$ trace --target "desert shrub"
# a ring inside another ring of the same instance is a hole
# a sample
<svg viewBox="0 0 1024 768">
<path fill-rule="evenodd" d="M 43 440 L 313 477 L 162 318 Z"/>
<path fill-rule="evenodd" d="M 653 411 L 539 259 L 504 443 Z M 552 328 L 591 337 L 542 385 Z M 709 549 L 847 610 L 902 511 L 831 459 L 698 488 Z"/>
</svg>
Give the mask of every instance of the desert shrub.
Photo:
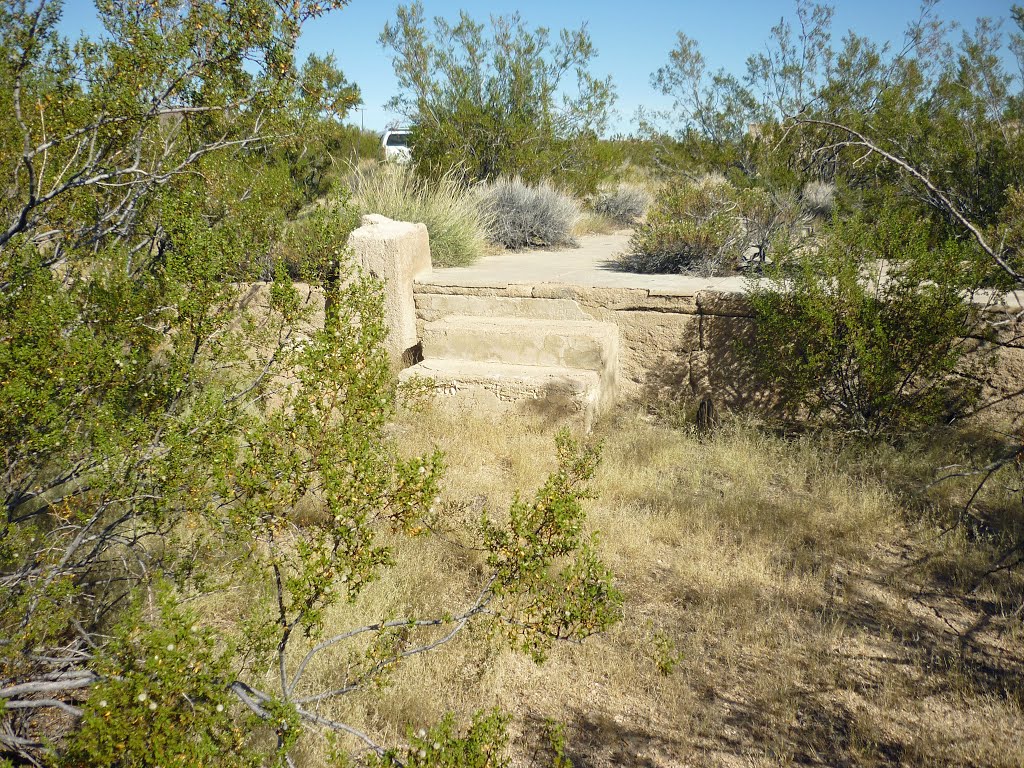
<svg viewBox="0 0 1024 768">
<path fill-rule="evenodd" d="M 994 239 L 1005 244 L 1006 254 L 1006 259 L 1013 269 L 1019 273 L 1024 272 L 1024 188 L 1018 186 L 1009 188 L 1006 193 L 1007 200 L 1006 204 L 1000 212 Z"/>
<path fill-rule="evenodd" d="M 738 193 L 723 177 L 709 176 L 697 182 L 685 183 L 669 190 L 648 212 L 647 220 L 638 228 L 630 242 L 631 253 L 622 259 L 621 266 L 630 271 L 646 273 L 691 273 L 711 275 L 729 271 L 742 255 L 745 245 L 745 235 L 739 211 L 740 205 Z"/>
<path fill-rule="evenodd" d="M 627 227 L 634 225 L 644 216 L 651 203 L 651 195 L 643 188 L 635 185 L 621 184 L 613 189 L 599 192 L 595 198 L 592 205 L 594 212 L 606 217 L 620 226 Z"/>
<path fill-rule="evenodd" d="M 413 127 L 413 160 L 421 176 L 432 177 L 456 167 L 467 179 L 483 182 L 517 174 L 532 184 L 550 177 L 579 193 L 590 193 L 617 161 L 616 148 L 598 138 L 605 130 L 615 96 L 610 78 L 596 77 L 590 70 L 596 51 L 585 26 L 552 34 L 545 28 L 530 29 L 518 15 L 490 17 L 490 22 L 475 22 L 466 11 L 454 23 L 435 16 L 429 24 L 421 1 L 397 7 L 394 21 L 388 23 L 379 39 L 392 52 L 399 93 L 388 105 Z"/>
<path fill-rule="evenodd" d="M 927 225 L 909 217 L 887 211 L 876 221 L 868 222 L 860 218 L 836 225 L 817 249 L 804 249 L 788 268 L 777 267 L 770 279 L 753 284 L 750 296 L 755 315 L 756 337 L 751 353 L 754 364 L 777 393 L 788 416 L 802 415 L 867 435 L 904 432 L 937 424 L 964 412 L 977 398 L 981 372 L 990 363 L 984 344 L 964 339 L 978 336 L 978 309 L 970 302 L 967 291 L 982 273 L 971 247 L 951 239 L 938 249 L 929 246 Z"/>
<path fill-rule="evenodd" d="M 408 733 L 408 745 L 403 751 L 391 750 L 380 756 L 370 755 L 365 762 L 366 768 L 400 768 L 408 765 L 423 768 L 504 768 L 510 764 L 505 753 L 508 742 L 507 726 L 509 718 L 498 710 L 476 712 L 464 736 L 457 735 L 454 719 L 450 715 L 428 731 L 424 729 Z"/>
<path fill-rule="evenodd" d="M 481 205 L 489 214 L 491 225 L 491 240 L 511 250 L 519 250 L 531 247 L 554 247 L 575 245 L 573 234 L 574 227 L 580 215 L 580 207 L 574 199 L 562 193 L 546 182 L 533 186 L 528 185 L 518 178 L 500 179 L 481 188 Z"/>
<path fill-rule="evenodd" d="M 557 469 L 537 494 L 474 529 L 490 571 L 459 614 L 412 607 L 337 634 L 329 624 L 334 606 L 356 601 L 385 568 L 398 565 L 395 536 L 421 534 L 438 498 L 441 456 L 402 451 L 388 425 L 396 409 L 381 285 L 340 254 L 338 246 L 355 218 L 339 204 L 314 209 L 301 222 L 287 223 L 297 192 L 283 165 L 268 168 L 264 143 L 278 131 L 300 137 L 312 130 L 303 116 L 324 111 L 295 94 L 290 47 L 302 21 L 344 4 L 343 0 L 295 0 L 285 12 L 270 3 L 180 3 L 99 3 L 102 38 L 69 43 L 58 34 L 59 2 L 6 5 L 0 27 L 0 102 L 24 97 L 34 116 L 22 122 L 0 108 L 0 147 L 51 143 L 44 158 L 0 151 L 6 186 L 0 205 L 0 436 L 5 462 L 0 488 L 5 504 L 0 550 L 0 766 L 294 766 L 291 751 L 304 728 L 355 734 L 353 728 L 322 716 L 324 703 L 357 690 L 377 691 L 400 660 L 436 648 L 472 625 L 538 657 L 557 640 L 579 640 L 618 618 L 621 599 L 593 551 L 581 505 L 597 465 L 597 451 L 560 436 Z M 282 238 L 324 302 L 322 311 L 276 262 L 272 284 L 245 285 Z M 317 66 L 329 101 L 341 79 Z M 329 681 L 309 668 L 331 668 Z"/>
<path fill-rule="evenodd" d="M 353 190 L 352 203 L 361 213 L 376 213 L 398 220 L 424 223 L 429 231 L 431 254 L 434 265 L 443 267 L 468 265 L 484 254 L 487 247 L 487 236 L 490 220 L 487 209 L 479 205 L 477 197 L 452 172 L 432 181 L 420 180 L 408 165 L 389 163 L 355 169 L 348 177 Z"/>
<path fill-rule="evenodd" d="M 834 184 L 820 181 L 811 181 L 804 185 L 801 195 L 801 201 L 804 207 L 811 215 L 826 218 L 830 216 L 835 206 L 835 197 L 836 189 Z"/>
<path fill-rule="evenodd" d="M 271 257 L 258 277 L 265 280 L 273 280 L 279 261 L 289 279 L 307 282 L 328 282 L 335 276 L 332 272 L 340 262 L 350 233 L 359 225 L 359 212 L 344 198 L 315 206 L 288 224 L 281 240 L 271 252 Z"/>
<path fill-rule="evenodd" d="M 769 190 L 757 187 L 741 191 L 739 197 L 740 211 L 745 237 L 745 247 L 757 250 L 751 257 L 763 263 L 774 245 L 780 242 L 790 244 L 797 240 L 804 226 L 809 223 L 809 218 L 794 194 Z"/>
</svg>

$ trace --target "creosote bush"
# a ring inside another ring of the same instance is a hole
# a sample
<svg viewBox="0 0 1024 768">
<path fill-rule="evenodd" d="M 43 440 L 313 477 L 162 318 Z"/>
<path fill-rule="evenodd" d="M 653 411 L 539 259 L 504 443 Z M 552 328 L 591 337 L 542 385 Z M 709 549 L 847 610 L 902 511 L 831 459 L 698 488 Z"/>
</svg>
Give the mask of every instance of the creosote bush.
<svg viewBox="0 0 1024 768">
<path fill-rule="evenodd" d="M 546 181 L 532 187 L 518 178 L 500 180 L 483 185 L 480 190 L 481 206 L 487 211 L 491 221 L 491 240 L 510 250 L 520 250 L 533 247 L 555 248 L 575 245 L 573 230 L 580 215 L 580 205 L 571 197 L 559 191 Z"/>
<path fill-rule="evenodd" d="M 977 284 L 983 268 L 975 248 L 951 239 L 938 248 L 930 246 L 927 223 L 890 210 L 871 223 L 863 218 L 837 224 L 817 248 L 802 250 L 789 264 L 776 266 L 769 280 L 752 282 L 750 296 L 755 315 L 756 341 L 751 351 L 753 363 L 777 393 L 790 417 L 804 416 L 869 436 L 906 432 L 950 421 L 966 411 L 976 400 L 985 369 L 990 363 L 977 308 L 970 300 L 970 288 Z"/>
<path fill-rule="evenodd" d="M 611 79 L 593 76 L 591 68 L 596 51 L 585 25 L 555 33 L 543 26 L 532 30 L 517 13 L 476 22 L 465 10 L 453 21 L 435 16 L 429 24 L 421 1 L 399 5 L 379 38 L 383 46 L 391 51 L 400 93 L 388 105 L 404 116 L 413 129 L 413 160 L 421 177 L 437 178 L 454 168 L 469 181 L 492 181 L 517 174 L 533 185 L 549 177 L 579 193 L 591 193 L 615 163 L 615 152 L 599 138 L 607 126 L 615 95 Z"/>
<path fill-rule="evenodd" d="M 487 567 L 453 607 L 412 606 L 333 627 L 332 611 L 358 602 L 387 568 L 401 568 L 399 542 L 427 533 L 444 465 L 440 452 L 402 453 L 391 430 L 396 387 L 387 354 L 382 285 L 359 269 L 343 246 L 358 217 L 340 200 L 291 220 L 303 183 L 285 167 L 267 167 L 275 135 L 304 136 L 332 103 L 351 103 L 351 88 L 324 60 L 306 70 L 323 88 L 296 90 L 291 45 L 304 22 L 346 2 L 302 0 L 281 7 L 256 0 L 173 4 L 98 3 L 104 39 L 71 45 L 59 34 L 60 3 L 47 0 L 0 10 L 0 101 L 32 104 L 31 112 L 0 110 L 0 165 L 9 184 L 0 204 L 0 435 L 4 461 L 0 489 L 0 764 L 47 766 L 259 766 L 292 764 L 304 731 L 343 735 L 384 754 L 386 748 L 347 724 L 349 694 L 376 695 L 387 674 L 406 660 L 437 648 L 472 627 L 541 659 L 557 640 L 579 641 L 617 621 L 621 599 L 585 532 L 583 506 L 597 461 L 596 449 L 560 436 L 557 467 L 535 496 L 517 500 L 506 518 L 494 510 L 468 532 Z"/>
<path fill-rule="evenodd" d="M 745 245 L 745 235 L 740 215 L 740 200 L 737 191 L 721 176 L 708 176 L 697 182 L 687 182 L 668 189 L 649 211 L 646 221 L 636 230 L 630 242 L 630 253 L 621 260 L 621 267 L 630 271 L 646 273 L 692 273 L 708 276 L 732 271 L 743 253 Z"/>
<path fill-rule="evenodd" d="M 319 283 L 331 280 L 339 263 L 345 258 L 344 252 L 348 236 L 359 224 L 359 213 L 344 198 L 315 205 L 305 211 L 285 227 L 281 239 L 271 251 L 264 267 L 255 277 L 273 281 L 276 268 L 281 265 L 290 279 L 304 282 Z"/>
<path fill-rule="evenodd" d="M 491 226 L 490 210 L 479 204 L 478 197 L 460 181 L 454 171 L 432 180 L 419 179 L 409 165 L 397 163 L 382 163 L 371 167 L 354 168 L 347 178 L 353 190 L 352 203 L 363 213 L 377 213 L 399 221 L 421 222 L 426 225 L 430 239 L 431 256 L 435 266 L 448 267 L 470 265 L 483 254 L 487 247 L 487 235 Z"/>
</svg>

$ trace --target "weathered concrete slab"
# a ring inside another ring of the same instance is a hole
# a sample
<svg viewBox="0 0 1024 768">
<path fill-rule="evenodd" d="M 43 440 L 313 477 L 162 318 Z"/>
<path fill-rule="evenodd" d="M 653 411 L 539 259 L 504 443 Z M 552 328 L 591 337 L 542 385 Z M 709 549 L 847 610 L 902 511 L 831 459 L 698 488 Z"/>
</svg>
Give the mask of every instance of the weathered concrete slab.
<svg viewBox="0 0 1024 768">
<path fill-rule="evenodd" d="M 449 316 L 425 325 L 422 338 L 424 359 L 463 359 L 481 362 L 503 362 L 515 364 L 562 367 L 598 371 L 617 365 L 618 349 L 617 329 L 614 325 L 592 321 L 502 317 Z"/>
<path fill-rule="evenodd" d="M 473 413 L 481 410 L 502 412 L 523 411 L 539 414 L 551 419 L 580 418 L 585 430 L 590 431 L 602 398 L 600 377 L 597 372 L 556 367 L 514 365 L 505 363 L 430 359 L 401 371 L 400 380 L 407 383 L 416 378 L 431 380 L 438 402 L 457 413 Z"/>
<path fill-rule="evenodd" d="M 590 319 L 575 301 L 563 299 L 543 300 L 524 297 L 486 296 L 447 294 L 433 294 L 417 293 L 414 298 L 419 319 L 424 322 L 430 322 L 451 315 L 465 315 L 485 317 L 508 317 L 562 320 L 586 320 Z"/>
<path fill-rule="evenodd" d="M 599 404 L 602 409 L 611 405 L 617 395 L 619 371 L 619 338 L 617 325 L 589 320 L 545 319 L 508 317 L 450 316 L 423 325 L 422 352 L 424 360 L 463 360 L 477 362 L 589 370 L 597 373 L 601 382 Z"/>
</svg>

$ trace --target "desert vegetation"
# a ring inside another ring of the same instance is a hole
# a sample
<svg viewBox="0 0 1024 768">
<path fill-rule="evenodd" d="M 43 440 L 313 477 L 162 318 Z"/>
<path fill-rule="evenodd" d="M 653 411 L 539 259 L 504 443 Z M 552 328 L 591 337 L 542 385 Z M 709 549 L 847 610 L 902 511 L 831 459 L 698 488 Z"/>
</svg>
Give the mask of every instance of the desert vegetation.
<svg viewBox="0 0 1024 768">
<path fill-rule="evenodd" d="M 833 40 L 830 7 L 800 0 L 743 73 L 709 72 L 698 42 L 682 34 L 651 83 L 675 102 L 671 113 L 641 112 L 637 136 L 606 139 L 614 83 L 591 71 L 595 50 L 585 27 L 555 35 L 516 16 L 427 21 L 423 4 L 400 5 L 381 35 L 399 80 L 394 106 L 412 124 L 413 164 L 380 164 L 375 136 L 340 122 L 361 99 L 331 56 L 294 57 L 301 28 L 348 2 L 106 2 L 96 5 L 103 35 L 69 42 L 59 32 L 60 0 L 0 7 L 0 435 L 4 516 L 0 523 L 0 766 L 364 766 L 1021 765 L 1024 700 L 1024 523 L 1020 389 L 988 401 L 997 355 L 1023 347 L 1013 323 L 986 310 L 1024 283 L 1024 98 L 1005 62 L 1024 59 L 1024 8 L 954 34 L 929 0 L 896 49 L 854 34 Z M 364 212 L 425 222 L 437 266 L 464 266 L 490 249 L 565 248 L 583 231 L 634 229 L 620 268 L 649 273 L 746 274 L 753 333 L 732 350 L 764 388 L 770 409 L 732 413 L 681 396 L 622 404 L 587 436 L 536 417 L 448 416 L 420 392 L 398 393 L 386 352 L 382 287 L 355 267 L 344 243 Z"/>
<path fill-rule="evenodd" d="M 623 593 L 622 621 L 584 644 L 555 647 L 542 667 L 505 650 L 496 655 L 483 638 L 403 669 L 364 717 L 396 729 L 433 722 L 451 708 L 501 708 L 511 713 L 512 765 L 548 764 L 553 758 L 544 722 L 565 723 L 565 755 L 576 765 L 786 764 L 913 765 L 957 764 L 1007 766 L 1019 763 L 1021 632 L 1020 614 L 993 608 L 1000 601 L 1017 606 L 1022 574 L 1012 569 L 989 573 L 1019 530 L 1019 468 L 984 490 L 986 518 L 1000 521 L 1001 536 L 980 536 L 955 522 L 976 484 L 972 477 L 932 486 L 935 467 L 996 457 L 999 451 L 979 457 L 975 435 L 948 433 L 893 445 L 849 439 L 837 432 L 808 432 L 795 437 L 775 434 L 761 421 L 730 417 L 709 437 L 697 434 L 689 411 L 623 412 L 596 428 L 603 447 L 587 524 L 600 532 L 599 548 Z M 422 544 L 449 554 L 439 559 L 473 571 L 473 552 L 464 550 L 454 532 L 490 505 L 502 506 L 521 488 L 547 473 L 550 425 L 478 419 L 455 424 L 441 412 L 426 411 L 400 419 L 396 428 L 409 450 L 437 446 L 468 472 L 442 480 L 443 531 Z M 383 591 L 398 600 L 418 583 L 414 579 Z"/>
<path fill-rule="evenodd" d="M 452 172 L 428 181 L 416 176 L 410 167 L 394 162 L 353 169 L 346 180 L 352 192 L 351 204 L 364 214 L 376 213 L 400 221 L 420 222 L 426 225 L 430 238 L 432 263 L 440 267 L 464 266 L 474 262 L 488 250 L 488 244 L 494 241 L 495 213 L 480 202 L 478 194 Z"/>
<path fill-rule="evenodd" d="M 550 247 L 574 245 L 573 231 L 581 213 L 579 204 L 571 197 L 559 191 L 547 182 L 533 186 L 529 185 L 518 178 L 502 178 L 486 184 L 481 188 L 480 205 L 487 211 L 492 222 L 492 239 L 504 247 L 514 251 L 532 247 Z"/>
</svg>

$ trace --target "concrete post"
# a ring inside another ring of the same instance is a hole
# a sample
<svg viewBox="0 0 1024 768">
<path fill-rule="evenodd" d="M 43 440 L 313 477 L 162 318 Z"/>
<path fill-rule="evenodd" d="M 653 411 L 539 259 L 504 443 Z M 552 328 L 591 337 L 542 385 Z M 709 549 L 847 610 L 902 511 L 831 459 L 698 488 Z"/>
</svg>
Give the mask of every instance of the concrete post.
<svg viewBox="0 0 1024 768">
<path fill-rule="evenodd" d="M 385 299 L 384 304 L 385 320 L 389 329 L 388 351 L 395 368 L 401 369 L 415 362 L 414 350 L 418 344 L 413 288 L 414 279 L 432 269 L 427 228 L 421 223 L 398 222 L 376 214 L 362 216 L 362 225 L 352 232 L 348 241 L 358 263 L 370 274 L 384 283 Z"/>
</svg>

